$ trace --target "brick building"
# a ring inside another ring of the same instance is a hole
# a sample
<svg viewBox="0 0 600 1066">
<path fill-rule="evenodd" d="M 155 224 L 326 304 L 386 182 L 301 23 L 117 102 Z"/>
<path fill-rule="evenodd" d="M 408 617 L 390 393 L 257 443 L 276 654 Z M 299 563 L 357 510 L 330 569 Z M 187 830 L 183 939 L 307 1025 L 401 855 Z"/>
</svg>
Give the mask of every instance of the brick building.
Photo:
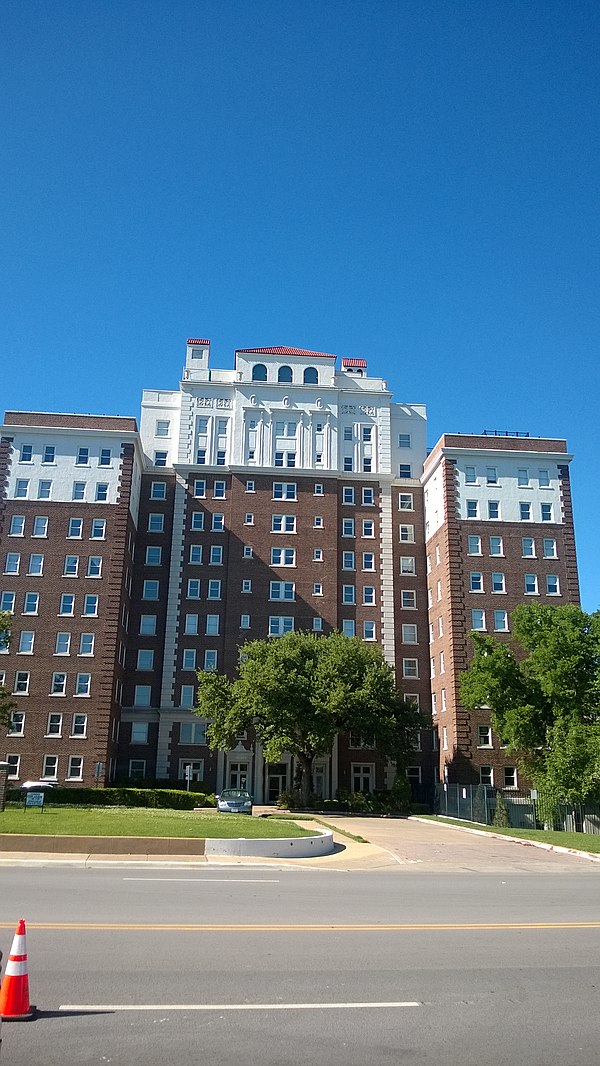
<svg viewBox="0 0 600 1066">
<path fill-rule="evenodd" d="M 205 744 L 206 723 L 193 714 L 196 670 L 234 671 L 243 640 L 276 636 L 295 628 L 324 634 L 334 629 L 380 644 L 407 698 L 417 701 L 435 728 L 423 730 L 408 776 L 430 784 L 439 771 L 450 779 L 481 780 L 506 775 L 502 753 L 483 715 L 469 715 L 457 704 L 456 677 L 468 658 L 468 631 L 485 627 L 507 633 L 509 609 L 529 595 L 553 597 L 548 602 L 578 601 L 577 577 L 565 442 L 518 437 L 443 437 L 427 457 L 425 407 L 393 402 L 385 380 L 368 376 L 365 359 L 342 359 L 338 370 L 333 355 L 284 347 L 238 350 L 233 370 L 211 369 L 209 341 L 190 339 L 179 389 L 144 391 L 139 431 L 135 419 L 7 411 L 0 447 L 0 532 L 3 566 L 1 607 L 13 614 L 12 642 L 0 659 L 0 672 L 17 706 L 0 755 L 11 763 L 14 783 L 33 777 L 76 784 L 148 777 L 181 785 L 188 771 L 212 789 L 245 783 L 259 801 L 272 800 L 294 780 L 292 759 L 268 766 L 252 736 L 240 735 L 230 751 L 211 752 Z M 322 794 L 391 786 L 394 771 L 362 737 L 340 737 L 331 756 L 315 763 L 315 788 Z"/>
</svg>

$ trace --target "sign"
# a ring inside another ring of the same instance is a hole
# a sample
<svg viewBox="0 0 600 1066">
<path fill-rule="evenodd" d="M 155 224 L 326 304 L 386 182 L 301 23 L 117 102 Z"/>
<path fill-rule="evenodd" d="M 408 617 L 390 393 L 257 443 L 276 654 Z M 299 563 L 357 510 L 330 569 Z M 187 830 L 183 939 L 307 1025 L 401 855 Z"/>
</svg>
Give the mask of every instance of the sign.
<svg viewBox="0 0 600 1066">
<path fill-rule="evenodd" d="M 43 791 L 28 791 L 26 794 L 25 807 L 34 807 L 43 808 L 44 805 L 45 795 Z"/>
</svg>

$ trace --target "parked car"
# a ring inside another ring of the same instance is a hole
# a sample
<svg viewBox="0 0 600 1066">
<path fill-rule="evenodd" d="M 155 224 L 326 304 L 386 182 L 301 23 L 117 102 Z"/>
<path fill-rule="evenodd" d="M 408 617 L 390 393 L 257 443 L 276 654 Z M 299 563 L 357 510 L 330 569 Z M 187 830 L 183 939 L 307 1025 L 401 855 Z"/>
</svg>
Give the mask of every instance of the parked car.
<svg viewBox="0 0 600 1066">
<path fill-rule="evenodd" d="M 223 790 L 216 798 L 218 811 L 224 813 L 231 813 L 252 814 L 252 797 L 246 790 L 237 788 Z"/>
</svg>

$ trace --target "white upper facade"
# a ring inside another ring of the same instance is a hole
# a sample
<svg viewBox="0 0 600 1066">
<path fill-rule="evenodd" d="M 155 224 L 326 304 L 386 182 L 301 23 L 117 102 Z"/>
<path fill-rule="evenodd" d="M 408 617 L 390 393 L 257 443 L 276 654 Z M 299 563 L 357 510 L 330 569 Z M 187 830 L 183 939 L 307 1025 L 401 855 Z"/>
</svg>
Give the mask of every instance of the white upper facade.
<svg viewBox="0 0 600 1066">
<path fill-rule="evenodd" d="M 287 347 L 237 351 L 234 371 L 212 370 L 209 365 L 210 342 L 192 339 L 188 342 L 186 363 L 179 391 L 144 391 L 140 431 L 144 450 L 153 466 L 220 466 L 262 469 L 293 469 L 333 475 L 373 475 L 417 480 L 421 475 L 426 454 L 426 415 L 424 405 L 394 404 L 384 380 L 367 376 L 365 360 L 345 359 L 337 372 L 335 356 Z"/>
</svg>

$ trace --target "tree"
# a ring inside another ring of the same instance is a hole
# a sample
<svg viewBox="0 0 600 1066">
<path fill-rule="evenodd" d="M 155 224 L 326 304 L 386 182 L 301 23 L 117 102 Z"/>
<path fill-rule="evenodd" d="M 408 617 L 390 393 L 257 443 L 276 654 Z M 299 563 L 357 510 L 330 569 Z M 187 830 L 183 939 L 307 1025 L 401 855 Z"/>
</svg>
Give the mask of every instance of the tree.
<svg viewBox="0 0 600 1066">
<path fill-rule="evenodd" d="M 549 606 L 532 604 L 517 607 L 510 618 L 515 651 L 506 643 L 479 633 L 471 633 L 475 648 L 472 665 L 460 678 L 462 704 L 471 708 L 486 706 L 492 709 L 492 726 L 516 756 L 520 766 L 538 788 L 548 790 L 566 800 L 577 801 L 600 797 L 600 614 L 589 615 L 575 605 Z"/>
<path fill-rule="evenodd" d="M 12 711 L 14 710 L 15 704 L 11 701 L 9 693 L 3 686 L 0 686 L 0 726 L 4 727 L 9 725 Z M 11 615 L 7 612 L 0 612 L 0 650 L 8 647 L 10 639 Z"/>
<path fill-rule="evenodd" d="M 197 713 L 212 720 L 207 732 L 211 748 L 229 748 L 234 735 L 252 725 L 268 761 L 277 762 L 286 750 L 296 757 L 302 769 L 301 792 L 303 805 L 308 805 L 312 784 L 312 768 L 315 757 L 330 754 L 337 733 L 351 732 L 374 739 L 379 752 L 399 762 L 414 746 L 415 731 L 423 724 L 420 713 L 412 703 L 406 703 L 395 685 L 393 669 L 386 663 L 379 648 L 363 644 L 358 638 L 348 638 L 336 632 L 328 636 L 319 636 L 304 632 L 293 632 L 276 639 L 251 641 L 243 646 L 237 676 L 233 681 L 214 672 L 200 673 Z"/>
</svg>

